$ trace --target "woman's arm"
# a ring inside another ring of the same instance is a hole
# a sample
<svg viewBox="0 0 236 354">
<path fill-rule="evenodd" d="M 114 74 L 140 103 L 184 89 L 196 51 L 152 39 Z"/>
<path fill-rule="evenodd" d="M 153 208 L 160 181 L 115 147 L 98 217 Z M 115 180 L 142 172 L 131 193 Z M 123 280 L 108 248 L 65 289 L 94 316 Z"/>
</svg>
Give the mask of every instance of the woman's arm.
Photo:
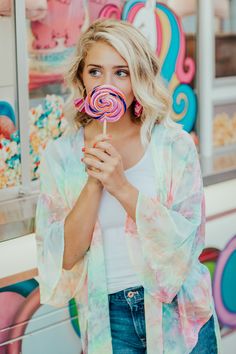
<svg viewBox="0 0 236 354">
<path fill-rule="evenodd" d="M 95 216 L 98 205 L 100 190 L 100 186 L 92 184 L 100 182 L 89 177 L 88 181 L 81 193 L 72 211 L 67 204 L 63 192 L 65 173 L 60 155 L 58 149 L 56 141 L 51 141 L 44 152 L 41 157 L 40 170 L 40 194 L 38 200 L 36 212 L 36 234 L 38 277 L 40 287 L 40 301 L 55 306 L 61 306 L 67 303 L 83 285 L 86 279 L 88 258 L 87 251 L 91 240 L 92 232 L 95 222 Z M 70 250 L 77 251 L 78 261 L 70 260 Z M 80 249 L 80 240 L 82 244 Z"/>
<path fill-rule="evenodd" d="M 99 206 L 103 188 L 102 182 L 89 175 L 88 180 L 78 198 L 73 208 L 67 216 L 65 220 L 64 229 L 64 244 L 63 267 L 64 269 L 69 270 L 83 257 L 89 248 L 91 243 L 93 231 L 97 218 Z M 101 141 L 106 141 L 110 139 L 110 137 L 106 135 L 100 134 L 95 137 L 91 145 L 97 144 Z"/>
<path fill-rule="evenodd" d="M 162 152 L 157 157 L 159 161 L 163 161 L 163 165 L 159 164 L 161 170 L 163 167 L 163 172 L 159 173 L 158 196 L 151 198 L 139 192 L 136 210 L 136 224 L 129 216 L 126 223 L 127 239 L 131 257 L 135 267 L 141 271 L 143 281 L 150 293 L 154 293 L 158 296 L 160 301 L 167 302 L 171 302 L 182 286 L 187 277 L 191 271 L 198 263 L 198 258 L 204 246 L 204 228 L 205 224 L 204 193 L 200 166 L 197 151 L 192 139 L 186 132 L 182 132 L 179 136 L 170 143 L 165 146 L 165 160 L 163 159 Z M 144 261 L 141 267 L 138 255 L 137 254 L 140 249 Z"/>
<path fill-rule="evenodd" d="M 64 229 L 64 242 L 63 269 L 69 270 L 81 259 L 90 247 L 94 226 L 96 222 L 102 191 L 103 188 L 100 182 L 95 180 L 91 177 L 89 177 L 88 181 L 84 187 L 77 200 L 73 208 L 67 216 L 65 220 Z"/>
<path fill-rule="evenodd" d="M 86 278 L 88 257 L 84 256 L 71 270 L 67 270 L 63 269 L 64 240 L 64 226 L 65 220 L 71 209 L 67 204 L 63 193 L 65 174 L 62 161 L 58 149 L 56 141 L 50 141 L 47 146 L 41 157 L 40 168 L 40 193 L 37 204 L 36 213 L 36 228 L 35 233 L 36 239 L 38 278 L 40 293 L 40 303 L 45 303 L 54 306 L 65 306 L 78 290 L 82 288 Z"/>
</svg>

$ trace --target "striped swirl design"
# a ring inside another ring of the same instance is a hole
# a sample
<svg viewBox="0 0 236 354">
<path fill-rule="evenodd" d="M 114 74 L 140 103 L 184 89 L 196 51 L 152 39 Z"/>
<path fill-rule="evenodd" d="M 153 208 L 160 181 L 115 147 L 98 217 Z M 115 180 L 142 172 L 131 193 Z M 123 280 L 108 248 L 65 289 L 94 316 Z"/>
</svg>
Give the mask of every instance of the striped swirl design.
<svg viewBox="0 0 236 354">
<path fill-rule="evenodd" d="M 195 74 L 195 64 L 192 58 L 186 56 L 185 34 L 180 20 L 176 14 L 166 5 L 158 1 L 153 8 L 153 13 L 155 17 L 156 24 L 156 28 L 151 28 L 147 19 L 145 20 L 145 7 L 149 11 L 147 4 L 144 0 L 129 0 L 125 2 L 122 14 L 122 20 L 132 23 L 140 29 L 146 30 L 149 36 L 156 35 L 156 53 L 160 59 L 161 67 L 161 76 L 172 94 L 173 102 L 171 116 L 177 122 L 183 125 L 184 129 L 189 132 L 193 129 L 197 115 L 197 98 L 195 93 L 190 84 Z M 139 15 L 141 10 L 144 17 L 141 22 Z"/>
<path fill-rule="evenodd" d="M 108 122 L 114 122 L 118 120 L 123 116 L 126 111 L 126 105 L 125 96 L 122 91 L 111 85 L 100 85 L 102 86 L 97 86 L 90 92 L 88 94 L 85 100 L 85 110 L 87 114 L 95 119 L 99 119 L 102 123 L 105 119 Z"/>
</svg>

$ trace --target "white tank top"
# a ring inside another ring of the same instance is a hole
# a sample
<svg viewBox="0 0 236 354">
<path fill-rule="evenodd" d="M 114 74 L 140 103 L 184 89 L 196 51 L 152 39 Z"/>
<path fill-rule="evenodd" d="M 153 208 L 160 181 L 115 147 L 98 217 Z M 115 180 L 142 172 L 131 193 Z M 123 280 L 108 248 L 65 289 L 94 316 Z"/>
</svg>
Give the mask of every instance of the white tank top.
<svg viewBox="0 0 236 354">
<path fill-rule="evenodd" d="M 102 231 L 104 245 L 106 273 L 108 292 L 109 294 L 134 286 L 141 285 L 131 264 L 128 253 L 125 237 L 125 225 L 126 211 L 116 199 L 105 190 L 103 190 L 98 216 Z M 155 195 L 155 190 L 154 169 L 151 152 L 151 144 L 149 144 L 143 156 L 138 163 L 125 171 L 126 177 L 131 184 L 144 194 L 151 197 Z"/>
</svg>

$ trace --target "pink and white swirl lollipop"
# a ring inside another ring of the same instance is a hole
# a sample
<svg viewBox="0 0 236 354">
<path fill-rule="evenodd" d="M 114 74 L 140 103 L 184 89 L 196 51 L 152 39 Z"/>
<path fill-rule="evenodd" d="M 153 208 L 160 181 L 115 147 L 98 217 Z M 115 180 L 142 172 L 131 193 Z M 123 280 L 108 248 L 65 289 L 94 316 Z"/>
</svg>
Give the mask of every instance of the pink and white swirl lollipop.
<svg viewBox="0 0 236 354">
<path fill-rule="evenodd" d="M 120 119 L 126 111 L 126 103 L 125 96 L 122 91 L 115 87 L 111 85 L 103 85 L 99 86 L 96 86 L 93 90 L 89 92 L 85 100 L 81 99 L 74 100 L 75 107 L 80 111 L 85 111 L 87 114 L 95 119 L 99 119 L 100 121 L 104 123 L 103 128 L 103 133 L 106 134 L 106 122 L 114 122 Z"/>
</svg>

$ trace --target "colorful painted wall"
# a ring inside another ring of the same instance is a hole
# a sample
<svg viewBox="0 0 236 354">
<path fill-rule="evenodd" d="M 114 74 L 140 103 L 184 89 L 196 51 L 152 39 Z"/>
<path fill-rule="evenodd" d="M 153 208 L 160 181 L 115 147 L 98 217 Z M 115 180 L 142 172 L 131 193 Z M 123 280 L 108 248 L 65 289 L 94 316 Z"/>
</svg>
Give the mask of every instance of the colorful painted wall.
<svg viewBox="0 0 236 354">
<path fill-rule="evenodd" d="M 36 279 L 31 279 L 26 281 L 20 282 L 0 289 L 0 354 L 66 354 L 72 354 L 77 353 L 81 350 L 79 320 L 77 305 L 74 299 L 71 299 L 67 306 L 60 308 L 54 308 L 48 305 L 40 305 L 38 284 Z M 220 324 L 222 337 L 230 336 L 236 329 L 236 284 L 235 280 L 236 260 L 236 234 L 227 243 L 223 249 L 213 247 L 209 247 L 204 250 L 200 257 L 201 262 L 207 266 L 211 274 L 212 279 L 213 293 L 217 313 Z"/>
</svg>

